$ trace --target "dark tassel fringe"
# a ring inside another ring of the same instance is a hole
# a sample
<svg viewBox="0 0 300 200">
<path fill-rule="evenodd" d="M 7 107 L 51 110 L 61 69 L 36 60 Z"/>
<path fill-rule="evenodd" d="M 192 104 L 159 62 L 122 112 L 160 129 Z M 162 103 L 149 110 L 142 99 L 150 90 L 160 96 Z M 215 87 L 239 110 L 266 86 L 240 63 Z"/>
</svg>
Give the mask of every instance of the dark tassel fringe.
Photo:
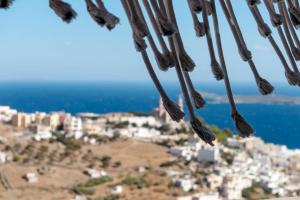
<svg viewBox="0 0 300 200">
<path fill-rule="evenodd" d="M 254 131 L 250 124 L 248 124 L 248 122 L 236 111 L 232 113 L 232 116 L 231 114 L 233 121 L 234 119 L 235 126 L 238 132 L 241 137 L 248 137 L 253 134 L 254 134 Z"/>
<path fill-rule="evenodd" d="M 205 36 L 206 32 L 205 26 L 204 23 L 197 21 L 194 27 L 196 34 L 197 37 L 201 37 Z"/>
<path fill-rule="evenodd" d="M 189 2 L 191 9 L 194 13 L 200 13 L 201 12 L 203 8 L 202 7 L 201 1 L 197 0 L 189 0 Z"/>
<path fill-rule="evenodd" d="M 87 9 L 89 13 L 92 18 L 98 25 L 103 26 L 107 23 L 106 22 L 102 15 L 101 17 L 101 15 L 100 12 L 98 8 L 92 1 L 93 0 L 84 0 L 86 1 Z"/>
<path fill-rule="evenodd" d="M 201 120 L 194 118 L 196 119 L 192 119 L 191 122 L 190 122 L 193 129 L 200 138 L 205 142 L 211 145 L 212 146 L 214 146 L 213 142 L 216 138 L 213 132 L 203 125 L 200 121 Z"/>
<path fill-rule="evenodd" d="M 95 22 L 99 25 L 103 27 L 104 26 L 106 26 L 108 30 L 112 30 L 119 22 L 120 21 L 119 18 L 114 15 L 110 13 L 103 7 L 100 9 L 91 1 L 93 0 L 86 0 L 87 9 L 90 15 Z M 99 4 L 98 2 L 100 1 L 97 1 L 98 5 Z"/>
<path fill-rule="evenodd" d="M 147 45 L 144 39 L 136 35 L 134 34 L 136 33 L 133 33 L 133 37 L 134 45 L 136 49 L 136 51 L 140 52 L 145 50 L 147 49 Z"/>
<path fill-rule="evenodd" d="M 158 16 L 159 27 L 162 35 L 166 36 L 170 36 L 177 32 L 177 29 L 175 25 L 169 21 L 164 17 L 160 17 Z"/>
<path fill-rule="evenodd" d="M 291 47 L 292 52 L 295 59 L 295 60 L 299 61 L 300 59 L 300 49 L 296 47 Z"/>
<path fill-rule="evenodd" d="M 300 22 L 294 15 L 290 13 L 290 17 L 293 25 L 296 29 L 299 29 L 300 23 Z"/>
<path fill-rule="evenodd" d="M 179 54 L 179 57 L 181 65 L 185 71 L 190 72 L 194 70 L 195 64 L 191 57 L 185 52 L 186 51 L 182 49 Z"/>
<path fill-rule="evenodd" d="M 291 20 L 293 24 L 296 28 L 298 28 L 300 23 L 300 9 L 296 7 L 293 5 L 289 6 L 289 9 L 288 9 Z"/>
<path fill-rule="evenodd" d="M 14 1 L 15 0 L 0 0 L 0 8 L 3 9 L 7 9 L 11 6 Z"/>
<path fill-rule="evenodd" d="M 133 30 L 137 36 L 143 38 L 149 35 L 149 34 L 148 30 L 146 26 L 141 19 L 137 17 L 133 17 L 132 20 Z"/>
<path fill-rule="evenodd" d="M 120 20 L 119 18 L 111 13 L 107 12 L 104 18 L 105 18 L 106 22 L 106 26 L 108 30 L 111 30 L 115 28 L 118 23 L 119 25 Z"/>
<path fill-rule="evenodd" d="M 260 2 L 260 0 L 247 0 L 248 5 L 251 6 L 257 6 Z"/>
<path fill-rule="evenodd" d="M 169 67 L 169 62 L 168 58 L 164 56 L 164 55 L 159 52 L 155 53 L 155 59 L 159 68 L 161 69 L 159 70 L 166 71 L 167 71 Z"/>
<path fill-rule="evenodd" d="M 103 17 L 103 18 L 106 22 L 106 26 L 108 30 L 112 30 L 120 21 L 120 19 L 116 16 L 109 12 L 108 11 L 105 7 L 103 1 L 101 0 L 96 0 L 96 2 L 98 6 L 100 13 L 102 13 Z"/>
<path fill-rule="evenodd" d="M 216 80 L 221 80 L 225 77 L 224 76 L 223 72 L 218 62 L 215 60 L 216 61 L 212 61 L 211 65 L 212 73 L 213 73 Z"/>
<path fill-rule="evenodd" d="M 173 120 L 177 122 L 179 122 L 185 115 L 183 111 L 182 111 L 178 105 L 169 99 L 168 98 L 164 98 L 162 99 L 163 103 L 163 104 L 166 110 L 172 119 Z"/>
<path fill-rule="evenodd" d="M 192 99 L 193 97 L 194 106 L 198 109 L 204 107 L 206 103 L 204 99 L 200 93 L 194 90 L 191 92 Z"/>
<path fill-rule="evenodd" d="M 169 52 L 164 54 L 165 59 L 169 60 L 168 61 L 168 66 L 170 67 L 174 67 L 175 65 L 175 59 L 172 53 Z"/>
<path fill-rule="evenodd" d="M 69 23 L 74 19 L 76 18 L 77 14 L 73 9 L 70 4 L 64 2 L 60 0 L 50 0 L 49 2 L 50 6 L 56 14 L 56 15 L 60 17 L 64 22 Z"/>
<path fill-rule="evenodd" d="M 210 2 L 209 1 L 205 1 L 205 3 L 207 14 L 208 16 L 212 15 L 212 6 Z"/>
<path fill-rule="evenodd" d="M 267 80 L 260 77 L 255 81 L 257 81 L 257 85 L 259 88 L 260 92 L 262 95 L 266 95 L 271 94 L 274 90 L 274 88 Z"/>
<path fill-rule="evenodd" d="M 293 86 L 298 85 L 300 82 L 300 77 L 298 73 L 291 71 L 287 71 L 286 70 L 285 75 L 287 79 L 289 84 Z"/>
</svg>

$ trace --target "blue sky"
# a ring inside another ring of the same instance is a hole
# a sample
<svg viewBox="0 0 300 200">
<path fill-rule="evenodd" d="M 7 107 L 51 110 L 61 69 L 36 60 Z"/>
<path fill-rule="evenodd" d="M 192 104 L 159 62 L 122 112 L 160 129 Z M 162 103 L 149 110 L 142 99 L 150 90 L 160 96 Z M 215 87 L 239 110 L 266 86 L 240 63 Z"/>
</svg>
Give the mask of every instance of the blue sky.
<svg viewBox="0 0 300 200">
<path fill-rule="evenodd" d="M 77 19 L 72 24 L 65 24 L 49 9 L 47 0 L 16 0 L 11 10 L 0 10 L 0 25 L 1 29 L 0 46 L 1 59 L 0 68 L 0 80 L 7 81 L 107 81 L 150 81 L 149 77 L 139 54 L 135 51 L 131 38 L 131 32 L 120 2 L 116 0 L 106 0 L 107 8 L 120 17 L 122 22 L 111 32 L 96 25 L 87 13 L 84 0 L 68 0 L 78 13 Z M 268 42 L 259 35 L 253 18 L 246 5 L 246 1 L 232 0 L 238 17 L 242 19 L 240 24 L 248 45 L 253 54 L 254 60 L 262 76 L 273 82 L 286 82 L 284 77 L 283 68 Z M 174 0 L 180 28 L 187 51 L 194 60 L 197 66 L 192 75 L 194 81 L 201 82 L 214 82 L 209 66 L 210 62 L 205 38 L 195 38 L 190 14 L 185 0 Z M 234 82 L 254 82 L 249 66 L 240 59 L 230 30 L 218 5 L 219 15 L 226 60 L 230 77 Z M 176 75 L 173 68 L 167 72 L 157 71 L 160 78 L 166 81 L 176 81 Z M 260 10 L 266 10 L 262 4 Z M 268 22 L 267 14 L 263 12 Z M 274 35 L 278 38 L 275 30 Z"/>
</svg>

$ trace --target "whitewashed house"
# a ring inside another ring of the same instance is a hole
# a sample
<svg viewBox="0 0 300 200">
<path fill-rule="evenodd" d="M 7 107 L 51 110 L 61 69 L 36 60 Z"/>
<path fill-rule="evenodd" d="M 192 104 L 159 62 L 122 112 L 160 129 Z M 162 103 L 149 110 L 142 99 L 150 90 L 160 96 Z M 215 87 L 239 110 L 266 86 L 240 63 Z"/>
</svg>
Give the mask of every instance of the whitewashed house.
<svg viewBox="0 0 300 200">
<path fill-rule="evenodd" d="M 199 150 L 198 149 L 197 160 L 199 162 L 218 162 L 220 159 L 219 149 L 218 149 L 214 147 L 215 148 L 203 148 Z"/>
<path fill-rule="evenodd" d="M 5 152 L 0 152 L 0 165 L 2 162 L 2 164 L 6 162 L 7 158 L 7 156 Z"/>
<path fill-rule="evenodd" d="M 191 178 L 180 178 L 178 179 L 177 179 L 174 181 L 176 186 L 180 188 L 184 191 L 187 192 L 191 191 L 194 187 L 195 180 Z"/>
<path fill-rule="evenodd" d="M 28 183 L 34 183 L 38 182 L 38 179 L 35 173 L 28 173 L 25 175 L 25 179 L 26 179 Z"/>
<path fill-rule="evenodd" d="M 117 185 L 112 189 L 111 193 L 117 195 L 123 193 L 123 186 L 119 185 Z"/>
<path fill-rule="evenodd" d="M 98 171 L 100 170 L 92 169 L 89 168 L 85 170 L 85 173 L 91 177 L 92 178 L 99 178 L 105 176 L 107 176 L 107 172 L 103 171 L 105 170 Z"/>
<path fill-rule="evenodd" d="M 220 198 L 218 193 L 216 192 L 214 193 L 200 193 L 194 194 L 187 196 L 182 197 L 178 197 L 177 200 L 221 200 L 221 198 Z"/>
<path fill-rule="evenodd" d="M 66 118 L 65 122 L 64 123 L 64 129 L 66 133 L 67 137 L 74 137 L 75 139 L 79 139 L 83 136 L 82 121 L 80 118 L 72 117 L 70 118 Z"/>
<path fill-rule="evenodd" d="M 82 195 L 76 195 L 74 199 L 75 200 L 87 200 L 87 197 L 86 197 Z"/>
<path fill-rule="evenodd" d="M 52 138 L 52 132 L 48 131 L 41 131 L 39 132 L 34 135 L 34 139 L 37 141 L 46 140 L 48 140 Z"/>
</svg>

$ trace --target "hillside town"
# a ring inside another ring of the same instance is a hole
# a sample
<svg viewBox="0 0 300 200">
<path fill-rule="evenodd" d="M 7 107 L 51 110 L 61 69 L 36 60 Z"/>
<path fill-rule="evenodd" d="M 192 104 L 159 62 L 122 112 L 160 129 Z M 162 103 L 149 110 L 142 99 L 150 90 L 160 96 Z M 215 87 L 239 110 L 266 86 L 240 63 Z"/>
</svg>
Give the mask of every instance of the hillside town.
<svg viewBox="0 0 300 200">
<path fill-rule="evenodd" d="M 7 106 L 0 106 L 0 199 L 35 199 L 48 200 L 59 199 L 74 200 L 161 199 L 194 200 L 215 200 L 264 199 L 278 197 L 300 197 L 300 149 L 289 149 L 285 146 L 265 143 L 261 138 L 253 137 L 244 139 L 236 136 L 228 129 L 222 130 L 215 126 L 208 125 L 218 138 L 214 147 L 209 146 L 196 138 L 187 122 L 175 123 L 171 120 L 160 101 L 158 106 L 151 114 L 139 113 L 111 113 L 107 114 L 79 113 L 75 116 L 65 112 L 56 112 L 46 113 L 42 112 L 28 113 L 19 112 Z M 178 103 L 183 110 L 182 100 L 180 96 Z"/>
</svg>

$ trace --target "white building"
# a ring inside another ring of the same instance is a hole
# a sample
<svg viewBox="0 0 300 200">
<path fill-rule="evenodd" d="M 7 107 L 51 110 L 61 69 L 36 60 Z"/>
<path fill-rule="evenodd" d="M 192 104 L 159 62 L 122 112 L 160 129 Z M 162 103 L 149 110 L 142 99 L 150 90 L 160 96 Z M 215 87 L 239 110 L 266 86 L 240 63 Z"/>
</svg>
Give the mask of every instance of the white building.
<svg viewBox="0 0 300 200">
<path fill-rule="evenodd" d="M 199 150 L 198 151 L 197 157 L 197 161 L 202 162 L 218 162 L 220 158 L 220 156 L 219 149 L 215 147 L 211 148 L 212 147 L 205 147 Z"/>
<path fill-rule="evenodd" d="M 171 154 L 177 157 L 181 157 L 188 161 L 192 160 L 195 155 L 195 151 L 194 151 L 190 148 L 186 146 L 180 147 L 182 146 L 175 146 L 177 147 L 172 147 L 169 151 Z"/>
<path fill-rule="evenodd" d="M 48 140 L 52 138 L 52 132 L 48 131 L 41 131 L 39 132 L 34 135 L 34 139 L 37 141 L 46 140 Z"/>
<path fill-rule="evenodd" d="M 176 186 L 182 189 L 183 191 L 188 192 L 192 190 L 194 188 L 195 184 L 194 185 L 195 181 L 195 180 L 191 178 L 185 177 L 187 178 L 183 178 L 175 179 L 175 181 L 174 181 Z"/>
<path fill-rule="evenodd" d="M 25 179 L 29 182 L 27 183 L 35 183 L 39 180 L 38 179 L 35 173 L 28 173 L 25 175 Z"/>
<path fill-rule="evenodd" d="M 252 186 L 252 180 L 246 177 L 241 174 L 232 174 L 225 177 L 224 176 L 222 187 L 223 195 L 224 199 L 233 200 L 238 200 L 242 199 L 242 190 L 244 189 Z"/>
<path fill-rule="evenodd" d="M 160 136 L 160 131 L 153 129 L 146 128 L 140 127 L 129 127 L 127 128 L 123 128 L 125 129 L 118 130 L 121 136 L 125 137 L 129 137 L 129 138 L 133 137 L 140 138 L 151 138 L 155 137 Z"/>
<path fill-rule="evenodd" d="M 178 197 L 177 200 L 218 200 L 222 199 L 220 198 L 218 193 L 217 192 L 215 193 L 200 193 L 194 194 L 187 196 L 182 197 Z"/>
<path fill-rule="evenodd" d="M 206 177 L 208 182 L 210 186 L 210 189 L 213 190 L 217 189 L 218 188 L 222 185 L 223 181 L 223 177 L 219 175 L 211 174 Z"/>
<path fill-rule="evenodd" d="M 166 110 L 165 110 L 162 99 L 161 97 L 159 101 L 159 106 L 153 110 L 153 115 L 156 119 L 157 120 L 165 124 L 172 123 L 173 121 Z M 181 96 L 179 96 L 178 99 L 178 104 L 181 110 L 183 110 L 183 101 Z"/>
<path fill-rule="evenodd" d="M 119 185 L 117 185 L 112 189 L 111 193 L 117 195 L 123 193 L 123 186 Z"/>
<path fill-rule="evenodd" d="M 13 115 L 17 113 L 17 111 L 13 109 L 12 109 L 8 106 L 0 106 L 0 120 L 5 122 L 9 122 L 12 118 Z"/>
<path fill-rule="evenodd" d="M 66 118 L 66 119 L 64 123 L 64 130 L 66 131 L 66 135 L 69 137 L 74 137 L 75 139 L 79 139 L 83 136 L 82 125 L 82 120 L 80 118 L 72 117 L 70 118 Z"/>
<path fill-rule="evenodd" d="M 85 170 L 86 175 L 87 174 L 92 178 L 99 178 L 105 176 L 107 176 L 107 172 L 103 171 L 104 170 L 98 171 L 100 170 L 92 169 L 89 168 Z"/>
<path fill-rule="evenodd" d="M 7 156 L 5 152 L 0 152 L 0 164 L 3 163 L 5 163 L 7 159 Z"/>
<path fill-rule="evenodd" d="M 81 195 L 76 195 L 74 199 L 75 200 L 87 200 L 87 198 L 85 196 Z"/>
</svg>

